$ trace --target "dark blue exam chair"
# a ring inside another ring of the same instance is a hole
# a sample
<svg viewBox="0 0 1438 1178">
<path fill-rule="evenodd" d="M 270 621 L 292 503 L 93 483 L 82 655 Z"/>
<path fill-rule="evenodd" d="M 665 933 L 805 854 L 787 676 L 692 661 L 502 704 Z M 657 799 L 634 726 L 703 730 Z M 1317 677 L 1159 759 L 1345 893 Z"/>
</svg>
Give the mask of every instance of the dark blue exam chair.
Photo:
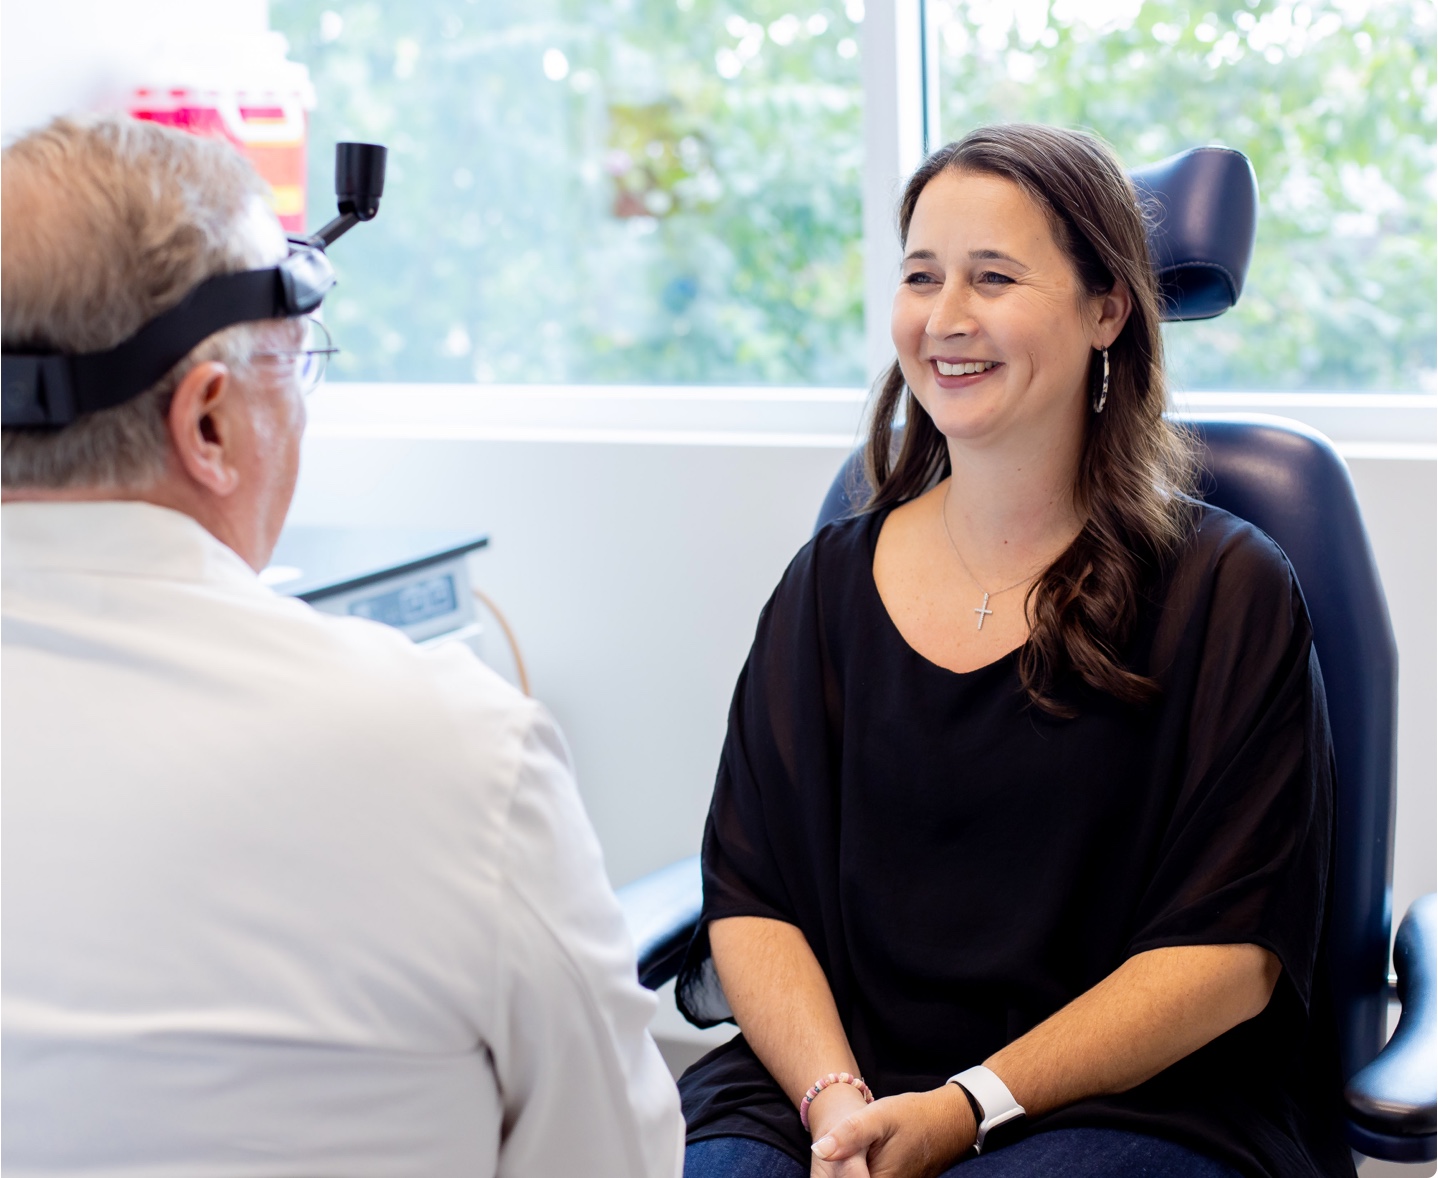
<svg viewBox="0 0 1438 1178">
<path fill-rule="evenodd" d="M 1294 567 L 1312 618 L 1317 653 L 1326 687 L 1337 769 L 1335 868 L 1327 961 L 1338 1015 L 1349 1142 L 1362 1154 L 1393 1161 L 1434 1161 L 1438 1048 L 1434 988 L 1436 895 L 1417 900 L 1402 921 L 1393 953 L 1396 983 L 1388 975 L 1394 818 L 1397 655 L 1386 602 L 1347 468 L 1325 438 L 1295 422 L 1256 415 L 1189 421 L 1202 446 L 1204 498 L 1263 529 L 1280 545 Z M 1149 240 L 1169 320 L 1209 318 L 1237 301 L 1252 251 L 1257 186 L 1245 157 L 1225 149 L 1199 148 L 1133 174 L 1139 189 L 1161 213 Z M 638 947 L 640 980 L 652 989 L 675 976 L 697 922 L 702 900 L 699 860 L 693 856 L 619 890 Z M 817 527 L 848 514 L 867 492 L 858 452 L 845 463 L 823 503 Z M 1395 987 L 1403 1014 L 1391 1040 L 1383 1046 L 1387 1008 Z"/>
</svg>

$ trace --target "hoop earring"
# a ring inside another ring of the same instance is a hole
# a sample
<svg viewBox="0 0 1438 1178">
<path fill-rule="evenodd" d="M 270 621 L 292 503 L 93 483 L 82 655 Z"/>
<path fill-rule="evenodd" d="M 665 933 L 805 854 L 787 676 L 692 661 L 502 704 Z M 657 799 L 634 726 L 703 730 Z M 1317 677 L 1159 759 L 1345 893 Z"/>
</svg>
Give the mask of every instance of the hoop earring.
<svg viewBox="0 0 1438 1178">
<path fill-rule="evenodd" d="M 1105 408 L 1109 387 L 1110 371 L 1108 347 L 1101 349 L 1102 376 L 1100 381 L 1091 380 L 1091 408 L 1095 415 L 1101 414 Z"/>
</svg>

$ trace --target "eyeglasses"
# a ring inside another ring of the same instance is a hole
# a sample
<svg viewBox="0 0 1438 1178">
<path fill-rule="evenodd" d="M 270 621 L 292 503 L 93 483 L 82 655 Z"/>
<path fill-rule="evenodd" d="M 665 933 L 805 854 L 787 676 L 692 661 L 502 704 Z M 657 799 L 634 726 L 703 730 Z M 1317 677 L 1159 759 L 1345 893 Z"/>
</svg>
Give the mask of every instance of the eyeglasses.
<svg viewBox="0 0 1438 1178">
<path fill-rule="evenodd" d="M 298 360 L 297 375 L 303 392 L 307 394 L 315 389 L 323 377 L 329 357 L 339 352 L 323 323 L 313 317 L 307 317 L 303 320 L 306 332 L 303 349 L 263 352 L 254 354 L 258 357 Z"/>
</svg>

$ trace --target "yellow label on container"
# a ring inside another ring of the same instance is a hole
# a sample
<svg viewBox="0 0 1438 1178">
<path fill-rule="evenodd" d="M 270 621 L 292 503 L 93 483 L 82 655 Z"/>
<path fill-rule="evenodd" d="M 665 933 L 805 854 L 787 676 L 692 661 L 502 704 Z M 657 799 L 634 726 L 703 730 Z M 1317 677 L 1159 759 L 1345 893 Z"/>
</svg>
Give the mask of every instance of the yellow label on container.
<svg viewBox="0 0 1438 1178">
<path fill-rule="evenodd" d="M 277 216 L 291 216 L 301 214 L 304 210 L 305 194 L 302 187 L 294 185 L 278 185 L 271 188 L 271 204 Z"/>
</svg>

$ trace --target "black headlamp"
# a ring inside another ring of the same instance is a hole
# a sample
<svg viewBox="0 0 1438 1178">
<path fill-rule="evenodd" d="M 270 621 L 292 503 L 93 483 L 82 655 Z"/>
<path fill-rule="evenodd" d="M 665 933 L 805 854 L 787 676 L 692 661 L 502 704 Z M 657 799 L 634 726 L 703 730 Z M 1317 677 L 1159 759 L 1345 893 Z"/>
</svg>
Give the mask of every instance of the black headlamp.
<svg viewBox="0 0 1438 1178">
<path fill-rule="evenodd" d="M 337 279 L 324 249 L 355 224 L 375 216 L 383 190 L 386 148 L 374 144 L 340 143 L 336 151 L 336 185 L 340 215 L 310 238 L 291 238 L 289 256 L 275 267 L 211 277 L 190 291 L 179 303 L 148 322 L 128 339 L 110 350 L 80 354 L 4 352 L 0 377 L 0 420 L 5 428 L 59 428 L 82 415 L 122 404 L 151 387 L 203 340 L 221 329 L 243 322 L 305 316 L 316 310 Z"/>
</svg>

